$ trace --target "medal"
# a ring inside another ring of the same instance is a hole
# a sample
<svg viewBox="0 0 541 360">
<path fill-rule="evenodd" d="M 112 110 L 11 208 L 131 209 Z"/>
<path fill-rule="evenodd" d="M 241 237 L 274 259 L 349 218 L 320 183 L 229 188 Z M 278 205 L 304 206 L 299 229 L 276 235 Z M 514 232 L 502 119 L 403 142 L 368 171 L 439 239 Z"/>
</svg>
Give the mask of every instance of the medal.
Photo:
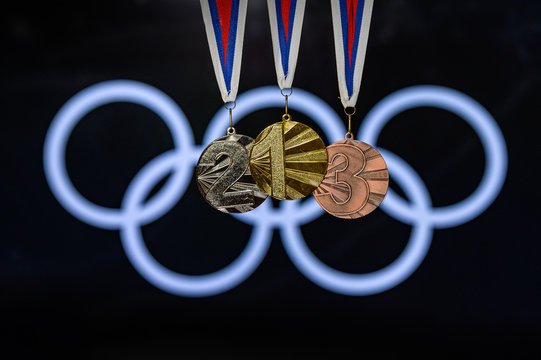
<svg viewBox="0 0 541 360">
<path fill-rule="evenodd" d="M 242 51 L 242 47 L 246 14 L 247 0 L 201 0 L 201 5 L 206 32 L 214 68 L 219 88 L 226 108 L 229 112 L 229 126 L 227 130 L 227 135 L 214 140 L 202 153 L 196 167 L 196 176 L 198 188 L 205 199 L 211 206 L 225 213 L 242 213 L 252 210 L 258 206 L 266 199 L 267 195 L 259 190 L 251 175 L 248 154 L 253 142 L 253 138 L 243 135 L 237 134 L 233 126 L 232 114 L 238 89 Z"/>
<path fill-rule="evenodd" d="M 325 178 L 321 184 L 314 192 L 314 197 L 323 209 L 330 214 L 340 218 L 349 219 L 362 217 L 376 209 L 383 200 L 388 188 L 389 177 L 387 167 L 383 158 L 375 148 L 361 141 L 355 140 L 351 131 L 351 119 L 355 112 L 355 106 L 359 92 L 373 4 L 373 0 L 331 0 L 332 14 L 339 88 L 341 101 L 348 119 L 348 131 L 345 136 L 345 140 L 337 142 L 327 147 L 329 163 Z"/>
<path fill-rule="evenodd" d="M 315 131 L 306 125 L 293 121 L 291 116 L 288 112 L 288 98 L 292 93 L 292 85 L 297 59 L 303 20 L 305 4 L 306 0 L 267 0 L 270 21 L 274 55 L 278 84 L 285 99 L 285 112 L 282 117 L 282 121 L 267 127 L 257 136 L 250 150 L 250 167 L 253 178 L 261 190 L 274 198 L 281 200 L 293 200 L 302 198 L 312 193 L 320 184 L 326 174 L 328 158 L 324 142 Z"/>
<path fill-rule="evenodd" d="M 250 137 L 243 135 L 238 135 L 233 132 L 225 136 L 214 140 L 203 152 L 196 167 L 196 174 L 198 187 L 201 193 L 209 204 L 222 212 L 231 213 L 240 213 L 252 210 L 258 206 L 266 199 L 267 195 L 259 190 L 250 173 L 249 166 L 248 152 L 253 141 Z"/>
</svg>

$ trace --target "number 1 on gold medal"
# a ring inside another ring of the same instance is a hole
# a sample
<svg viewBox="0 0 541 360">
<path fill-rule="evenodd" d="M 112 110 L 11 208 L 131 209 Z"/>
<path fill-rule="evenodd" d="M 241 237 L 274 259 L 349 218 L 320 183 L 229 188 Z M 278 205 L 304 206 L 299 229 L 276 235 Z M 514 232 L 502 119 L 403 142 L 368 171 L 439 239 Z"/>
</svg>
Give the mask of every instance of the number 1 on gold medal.
<svg viewBox="0 0 541 360">
<path fill-rule="evenodd" d="M 253 144 L 251 152 L 251 164 L 267 173 L 270 173 L 270 192 L 265 188 L 266 192 L 277 198 L 286 198 L 285 175 L 284 153 L 283 130 L 283 123 L 279 123 L 267 128 L 267 134 L 262 134 L 261 139 Z"/>
</svg>

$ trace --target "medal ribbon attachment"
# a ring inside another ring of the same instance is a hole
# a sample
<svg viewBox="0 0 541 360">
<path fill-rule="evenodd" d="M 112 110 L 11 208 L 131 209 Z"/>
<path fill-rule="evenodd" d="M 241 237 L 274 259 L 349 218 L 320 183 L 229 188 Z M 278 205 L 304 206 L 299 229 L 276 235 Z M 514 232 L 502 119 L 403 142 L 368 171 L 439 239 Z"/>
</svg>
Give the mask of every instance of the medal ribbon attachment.
<svg viewBox="0 0 541 360">
<path fill-rule="evenodd" d="M 319 187 L 314 192 L 314 197 L 323 209 L 333 216 L 344 219 L 353 219 L 363 217 L 376 209 L 383 200 L 388 189 L 389 176 L 386 164 L 380 153 L 375 148 L 361 141 L 355 140 L 351 130 L 351 119 L 355 112 L 355 106 L 359 92 L 366 50 L 373 0 L 331 0 L 339 90 L 344 111 L 348 118 L 348 130 L 343 141 L 339 141 L 327 147 L 329 162 L 326 176 Z"/>
<path fill-rule="evenodd" d="M 291 88 L 295 71 L 300 43 L 304 14 L 306 0 L 267 0 L 270 23 L 274 57 L 278 84 L 281 90 Z"/>
<path fill-rule="evenodd" d="M 288 98 L 292 93 L 292 86 L 299 48 L 306 0 L 267 0 L 270 21 L 276 72 L 278 84 L 285 99 L 285 112 L 282 116 L 282 121 L 269 126 L 262 131 L 255 140 L 250 152 L 250 169 L 256 183 L 263 192 L 279 200 L 293 200 L 305 197 L 318 187 L 326 174 L 328 160 L 324 142 L 315 131 L 306 125 L 292 120 L 291 116 L 288 112 Z"/>
<path fill-rule="evenodd" d="M 341 101 L 345 109 L 350 107 L 354 108 L 356 103 L 360 88 L 370 25 L 373 4 L 373 0 L 331 0 L 331 4 L 336 56 L 338 80 Z"/>
<path fill-rule="evenodd" d="M 218 85 L 226 108 L 229 113 L 229 127 L 226 135 L 215 140 L 202 152 L 196 167 L 196 175 L 198 188 L 205 200 L 214 208 L 225 213 L 242 213 L 250 211 L 257 207 L 266 199 L 267 195 L 259 190 L 250 172 L 248 153 L 254 140 L 248 136 L 237 134 L 233 127 L 232 112 L 236 105 L 235 101 L 238 90 L 247 5 L 247 0 L 201 0 L 201 5 L 209 47 Z"/>
<path fill-rule="evenodd" d="M 224 103 L 234 102 L 237 96 L 241 64 L 243 42 L 247 5 L 247 0 L 201 0 L 201 5 L 206 32 L 212 60 L 218 84 Z"/>
</svg>

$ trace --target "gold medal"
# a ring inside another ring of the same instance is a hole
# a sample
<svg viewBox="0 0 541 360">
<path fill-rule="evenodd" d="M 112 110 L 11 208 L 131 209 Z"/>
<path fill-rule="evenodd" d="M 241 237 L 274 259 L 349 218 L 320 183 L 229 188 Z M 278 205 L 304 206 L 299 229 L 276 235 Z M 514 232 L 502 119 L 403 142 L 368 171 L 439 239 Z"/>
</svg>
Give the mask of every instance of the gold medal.
<svg viewBox="0 0 541 360">
<path fill-rule="evenodd" d="M 293 200 L 302 198 L 312 193 L 320 184 L 326 174 L 328 158 L 324 142 L 315 131 L 306 125 L 291 120 L 286 107 L 286 112 L 283 116 L 283 121 L 272 125 L 266 128 L 257 136 L 250 151 L 250 167 L 252 176 L 261 190 L 274 198 L 281 200 Z"/>
<path fill-rule="evenodd" d="M 288 98 L 293 92 L 293 79 L 297 63 L 305 6 L 305 1 L 292 2 L 280 7 L 276 1 L 267 1 L 270 23 L 277 82 L 282 94 L 285 98 L 285 113 L 282 117 L 283 122 L 274 124 L 266 128 L 258 135 L 250 152 L 250 167 L 255 181 L 263 191 L 274 198 L 281 200 L 293 200 L 305 197 L 318 187 L 325 175 L 327 164 L 327 154 L 324 142 L 314 130 L 302 123 L 291 121 L 291 117 L 288 113 Z M 283 22 L 283 16 L 289 17 L 288 21 Z"/>
<path fill-rule="evenodd" d="M 234 129 L 230 128 L 228 135 L 214 140 L 203 152 L 196 167 L 196 175 L 198 188 L 205 199 L 211 206 L 225 213 L 241 213 L 253 210 L 265 200 L 267 195 L 259 190 L 250 173 L 248 152 L 254 140 L 248 136 L 235 134 Z"/>
</svg>

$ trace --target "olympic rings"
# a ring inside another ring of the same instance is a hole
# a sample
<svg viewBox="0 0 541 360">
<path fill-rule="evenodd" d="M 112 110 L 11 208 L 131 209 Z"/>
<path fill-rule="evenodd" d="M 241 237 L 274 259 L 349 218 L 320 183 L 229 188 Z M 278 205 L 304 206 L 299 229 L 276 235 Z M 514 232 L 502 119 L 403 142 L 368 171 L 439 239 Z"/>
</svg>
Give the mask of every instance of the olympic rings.
<svg viewBox="0 0 541 360">
<path fill-rule="evenodd" d="M 249 242 L 239 257 L 226 267 L 211 274 L 191 276 L 173 272 L 157 262 L 146 248 L 141 232 L 141 226 L 151 223 L 165 214 L 180 200 L 188 185 L 196 162 L 202 147 L 194 144 L 193 135 L 185 115 L 167 95 L 151 86 L 133 81 L 108 81 L 91 86 L 72 97 L 59 111 L 53 120 L 46 136 L 44 148 L 44 166 L 46 178 L 55 197 L 66 210 L 82 221 L 99 228 L 120 230 L 121 240 L 128 258 L 134 267 L 147 281 L 166 292 L 183 296 L 200 297 L 218 294 L 237 286 L 253 273 L 264 257 L 270 244 L 273 228 L 279 228 L 285 250 L 295 265 L 309 280 L 324 288 L 345 295 L 366 295 L 388 290 L 406 279 L 416 270 L 428 252 L 433 229 L 460 225 L 474 218 L 484 211 L 497 196 L 504 182 L 507 168 L 507 154 L 504 139 L 494 120 L 482 106 L 462 93 L 447 88 L 432 86 L 418 86 L 397 91 L 379 102 L 367 116 L 359 132 L 359 138 L 374 145 L 384 125 L 399 112 L 418 106 L 432 106 L 449 110 L 465 119 L 479 135 L 485 149 L 487 164 L 482 182 L 471 196 L 457 204 L 433 209 L 426 186 L 413 169 L 397 156 L 385 150 L 378 149 L 385 158 L 391 175 L 410 200 L 411 204 L 390 190 L 381 208 L 395 219 L 413 226 L 410 240 L 403 252 L 394 262 L 380 270 L 365 274 L 349 274 L 332 269 L 318 260 L 305 244 L 300 227 L 324 213 L 314 200 L 282 202 L 277 210 L 267 201 L 252 212 L 234 216 L 238 220 L 254 226 Z M 125 192 L 120 209 L 107 208 L 93 204 L 79 194 L 70 181 L 65 166 L 65 151 L 67 142 L 74 127 L 88 112 L 102 105 L 119 101 L 136 103 L 152 110 L 162 118 L 172 133 L 175 149 L 165 152 L 149 162 L 134 178 Z M 317 123 L 328 137 L 329 142 L 340 141 L 346 129 L 337 114 L 324 102 L 308 92 L 295 89 L 295 96 L 290 99 L 289 107 L 305 114 Z M 264 87 L 249 91 L 239 96 L 234 122 L 257 109 L 283 106 L 283 99 L 274 87 Z M 204 146 L 223 134 L 223 124 L 227 122 L 228 112 L 221 108 L 211 121 L 204 137 Z M 169 173 L 173 173 L 160 191 L 149 200 L 142 203 L 153 187 Z"/>
</svg>

